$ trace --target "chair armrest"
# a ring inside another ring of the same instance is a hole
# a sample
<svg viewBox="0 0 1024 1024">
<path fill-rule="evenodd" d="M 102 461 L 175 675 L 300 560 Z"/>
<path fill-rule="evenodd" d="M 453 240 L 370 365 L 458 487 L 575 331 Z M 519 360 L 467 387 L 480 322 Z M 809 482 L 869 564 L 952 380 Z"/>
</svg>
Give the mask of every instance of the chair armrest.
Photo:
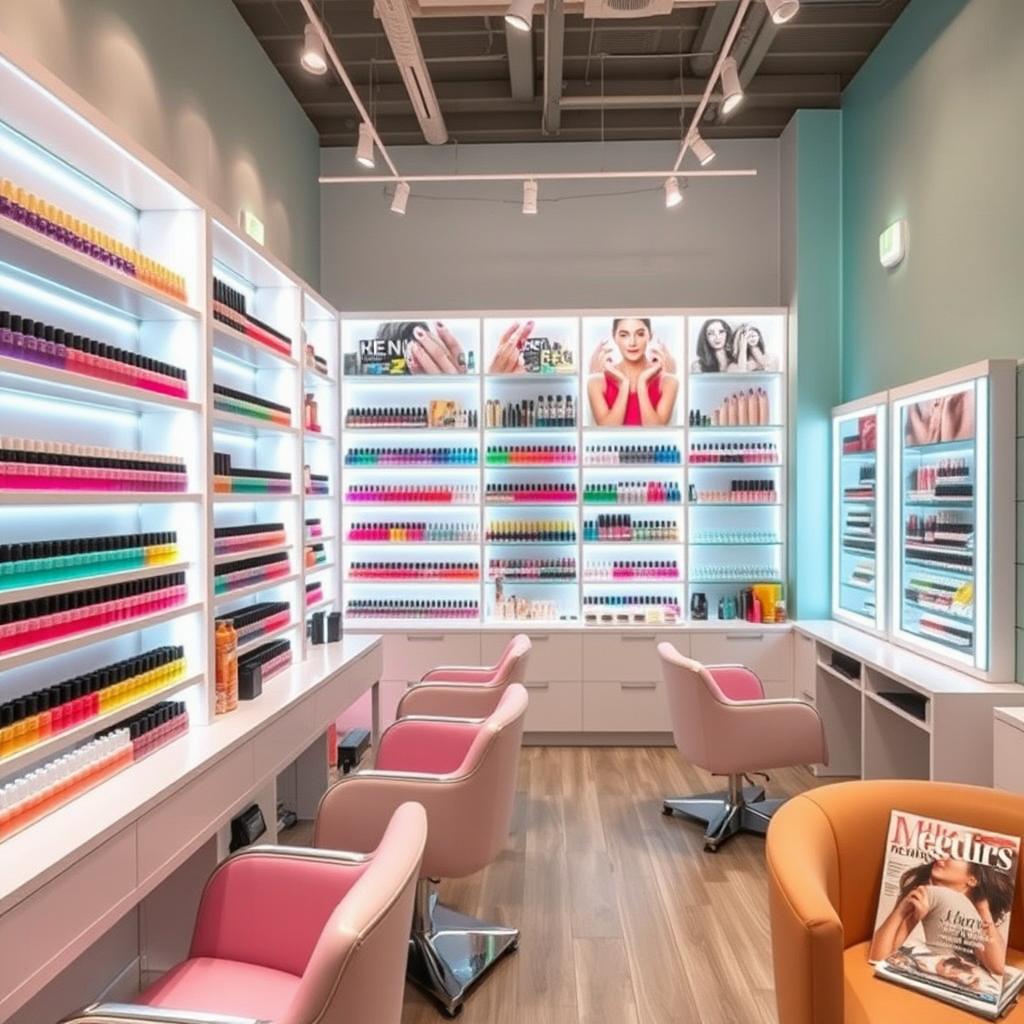
<svg viewBox="0 0 1024 1024">
<path fill-rule="evenodd" d="M 836 908 L 839 897 L 838 855 L 832 828 L 823 811 L 810 799 L 796 796 L 777 810 L 767 832 L 766 851 L 769 879 L 770 915 L 776 996 L 780 1024 L 844 1024 L 844 930 Z"/>
<path fill-rule="evenodd" d="M 755 672 L 747 667 L 739 664 L 706 665 L 705 667 L 728 700 L 739 701 L 764 699 L 765 694 L 762 682 Z"/>
<path fill-rule="evenodd" d="M 397 717 L 401 719 L 413 715 L 429 715 L 462 718 L 486 718 L 495 710 L 504 692 L 504 688 L 491 684 L 434 682 L 415 684 L 404 692 L 398 704 Z"/>
<path fill-rule="evenodd" d="M 429 775 L 448 775 L 459 768 L 479 731 L 481 722 L 477 720 L 419 716 L 400 719 L 387 728 L 381 738 L 375 760 L 375 768 L 379 770 L 423 773 Z"/>
<path fill-rule="evenodd" d="M 420 682 L 433 682 L 440 681 L 457 683 L 461 682 L 478 683 L 486 683 L 493 680 L 497 670 L 497 666 L 488 667 L 484 666 L 442 666 L 429 671 L 421 677 Z"/>
<path fill-rule="evenodd" d="M 63 1024 L 272 1024 L 268 1021 L 219 1014 L 203 1013 L 133 1004 L 121 1004 L 107 1003 L 88 1007 L 64 1019 Z"/>
</svg>

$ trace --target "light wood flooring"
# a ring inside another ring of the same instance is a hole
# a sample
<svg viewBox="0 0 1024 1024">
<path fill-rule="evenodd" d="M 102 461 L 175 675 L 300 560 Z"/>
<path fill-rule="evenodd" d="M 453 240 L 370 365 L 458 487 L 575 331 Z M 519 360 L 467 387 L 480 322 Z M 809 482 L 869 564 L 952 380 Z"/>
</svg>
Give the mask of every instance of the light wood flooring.
<svg viewBox="0 0 1024 1024">
<path fill-rule="evenodd" d="M 508 847 L 499 860 L 475 877 L 442 882 L 441 900 L 464 913 L 521 928 L 520 950 L 506 958 L 467 1000 L 460 1024 L 773 1024 L 775 1020 L 763 840 L 746 834 L 733 838 L 716 854 L 703 852 L 700 825 L 661 814 L 661 799 L 721 788 L 706 773 L 683 764 L 674 748 L 523 748 L 518 795 Z M 424 996 L 409 987 L 402 1024 L 432 1024 L 445 1019 Z M 791 795 L 816 784 L 807 770 L 773 771 L 768 795 Z M 281 837 L 286 842 L 309 841 L 305 824 Z"/>
</svg>

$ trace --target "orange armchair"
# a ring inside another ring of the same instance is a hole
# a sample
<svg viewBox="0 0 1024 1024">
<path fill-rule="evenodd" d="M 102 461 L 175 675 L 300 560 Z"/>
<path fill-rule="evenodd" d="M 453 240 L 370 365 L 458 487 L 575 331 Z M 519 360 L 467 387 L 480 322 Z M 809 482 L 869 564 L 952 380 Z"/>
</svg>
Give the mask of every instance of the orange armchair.
<svg viewBox="0 0 1024 1024">
<path fill-rule="evenodd" d="M 927 1020 L 928 1024 L 974 1024 L 979 1017 L 874 977 L 866 956 L 874 927 L 890 812 L 897 809 L 1009 834 L 1024 835 L 1024 799 L 1008 793 L 971 786 L 913 781 L 862 781 L 826 786 L 790 799 L 776 814 L 767 832 L 766 851 L 769 875 L 771 930 L 779 1024 L 881 1024 Z M 1024 967 L 1024 882 L 1019 873 L 1011 918 L 1009 963 Z M 1024 1024 L 1023 1003 L 1002 1019 L 1011 1024 Z"/>
</svg>

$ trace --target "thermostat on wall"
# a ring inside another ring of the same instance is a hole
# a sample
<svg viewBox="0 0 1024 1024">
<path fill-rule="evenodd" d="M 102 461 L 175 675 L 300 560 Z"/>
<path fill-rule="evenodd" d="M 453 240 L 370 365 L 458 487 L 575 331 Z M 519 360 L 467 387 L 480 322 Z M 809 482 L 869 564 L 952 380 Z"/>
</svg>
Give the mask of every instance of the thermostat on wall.
<svg viewBox="0 0 1024 1024">
<path fill-rule="evenodd" d="M 904 258 L 906 254 L 908 235 L 908 228 L 906 219 L 899 219 L 884 230 L 879 236 L 879 257 L 881 265 L 886 268 L 896 267 Z"/>
</svg>

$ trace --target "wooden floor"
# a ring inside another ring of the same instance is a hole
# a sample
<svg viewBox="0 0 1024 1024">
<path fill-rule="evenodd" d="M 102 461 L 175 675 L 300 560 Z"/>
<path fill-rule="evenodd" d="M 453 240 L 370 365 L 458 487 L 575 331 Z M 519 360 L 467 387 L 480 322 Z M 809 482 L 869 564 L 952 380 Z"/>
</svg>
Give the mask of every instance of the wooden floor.
<svg viewBox="0 0 1024 1024">
<path fill-rule="evenodd" d="M 674 748 L 579 748 L 525 747 L 522 754 L 518 796 L 508 848 L 498 861 L 476 877 L 442 882 L 441 900 L 464 913 L 521 928 L 520 950 L 505 959 L 467 1000 L 460 1024 L 771 1024 L 775 1019 L 762 838 L 746 835 L 733 838 L 716 854 L 703 852 L 700 826 L 661 814 L 661 798 L 720 789 L 706 774 L 683 764 Z M 409 987 L 402 1024 L 432 1024 L 443 1019 L 431 1003 Z M 772 773 L 770 795 L 789 795 L 816 784 L 809 772 L 799 769 Z"/>
</svg>

